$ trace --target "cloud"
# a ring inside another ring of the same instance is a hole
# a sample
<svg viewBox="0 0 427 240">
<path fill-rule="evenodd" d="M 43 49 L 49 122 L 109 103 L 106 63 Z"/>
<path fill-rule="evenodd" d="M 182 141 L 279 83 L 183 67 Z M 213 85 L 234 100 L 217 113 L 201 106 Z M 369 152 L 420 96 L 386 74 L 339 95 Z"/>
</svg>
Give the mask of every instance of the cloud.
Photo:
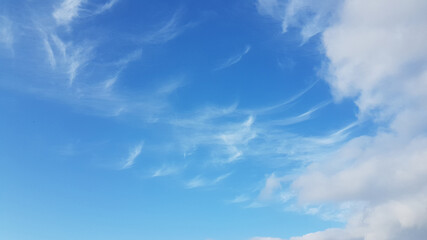
<svg viewBox="0 0 427 240">
<path fill-rule="evenodd" d="M 231 173 L 227 173 L 210 180 L 204 178 L 199 175 L 200 176 L 197 176 L 186 183 L 186 188 L 193 189 L 191 188 L 196 188 L 209 186 L 213 186 L 223 181 L 231 175 Z"/>
<path fill-rule="evenodd" d="M 75 79 L 81 69 L 87 64 L 91 57 L 93 46 L 87 43 L 78 44 L 74 44 L 71 42 L 65 43 L 60 37 L 53 33 L 46 33 L 43 29 L 39 29 L 39 30 L 48 59 L 50 65 L 54 70 L 58 65 L 58 70 L 68 75 L 68 85 L 72 86 Z"/>
<path fill-rule="evenodd" d="M 190 189 L 192 188 L 196 188 L 201 187 L 207 185 L 207 184 L 206 180 L 201 178 L 201 176 L 197 176 L 186 183 L 186 187 Z"/>
<path fill-rule="evenodd" d="M 337 212 L 341 212 L 340 207 L 348 203 L 348 214 L 345 214 L 346 227 L 327 230 L 292 238 L 290 240 L 378 240 L 423 239 L 427 233 L 427 165 L 425 159 L 427 159 L 427 115 L 425 109 L 427 82 L 427 31 L 425 27 L 427 23 L 427 3 L 421 0 L 403 1 L 353 1 L 347 0 L 340 3 L 338 8 L 334 7 L 320 11 L 331 12 L 336 17 L 322 31 L 322 41 L 328 62 L 328 73 L 325 77 L 331 88 L 336 101 L 345 98 L 353 98 L 359 110 L 359 122 L 368 119 L 374 121 L 378 128 L 377 132 L 369 136 L 359 136 L 346 140 L 345 144 L 336 145 L 321 158 L 309 165 L 306 170 L 292 181 L 291 190 L 295 193 L 299 204 L 315 209 L 312 213 L 322 215 L 324 205 L 335 206 Z M 288 14 L 285 23 L 294 22 L 299 18 L 294 14 Z M 268 13 L 268 6 L 273 6 L 275 1 L 264 7 Z M 344 132 L 337 132 L 332 141 Z M 322 13 L 314 13 L 322 19 Z M 328 143 L 328 138 L 319 142 Z M 309 9 L 317 5 L 313 4 Z"/>
<path fill-rule="evenodd" d="M 12 29 L 12 23 L 8 18 L 4 16 L 0 16 L 0 44 L 4 45 L 4 47 L 11 50 L 14 42 L 14 37 Z"/>
<path fill-rule="evenodd" d="M 230 163 L 235 161 L 239 159 L 243 154 L 242 150 L 239 149 L 246 146 L 250 141 L 256 137 L 257 133 L 251 127 L 255 120 L 253 116 L 249 116 L 247 120 L 240 124 L 240 127 L 236 128 L 231 128 L 231 130 L 223 132 L 217 136 L 220 140 L 220 143 L 224 145 L 226 148 L 229 156 L 227 160 L 222 162 Z"/>
<path fill-rule="evenodd" d="M 257 0 L 257 8 L 259 12 L 264 15 L 267 15 L 281 21 L 282 25 L 282 31 L 286 33 L 290 27 L 299 28 L 302 39 L 302 44 L 309 40 L 313 36 L 322 32 L 330 23 L 335 18 L 334 14 L 339 7 L 342 0 L 327 0 L 323 1 L 309 0 L 292 0 L 288 1 L 282 0 Z"/>
<path fill-rule="evenodd" d="M 107 11 L 113 7 L 116 3 L 120 1 L 121 0 L 110 0 L 108 1 L 102 5 L 97 9 L 94 12 L 94 14 L 100 14 L 106 11 Z"/>
<path fill-rule="evenodd" d="M 252 109 L 240 110 L 243 112 L 248 114 L 252 114 L 256 115 L 261 114 L 270 114 L 275 112 L 279 110 L 282 110 L 302 97 L 314 87 L 319 81 L 320 80 L 316 80 L 309 85 L 305 88 L 292 96 L 288 99 L 278 104 L 277 104 L 270 106 L 257 109 Z"/>
<path fill-rule="evenodd" d="M 53 52 L 52 48 L 47 38 L 44 38 L 43 41 L 45 49 L 47 53 L 49 62 L 52 68 L 55 68 L 56 66 L 56 61 L 55 56 Z"/>
<path fill-rule="evenodd" d="M 239 195 L 237 196 L 233 199 L 227 202 L 232 203 L 236 203 L 234 204 L 246 202 L 250 200 L 251 199 L 247 196 L 243 195 Z"/>
<path fill-rule="evenodd" d="M 221 64 L 216 68 L 213 70 L 221 70 L 229 67 L 239 62 L 243 57 L 244 56 L 250 51 L 251 47 L 252 46 L 247 45 L 244 50 L 244 51 L 236 55 L 229 58 L 223 63 Z"/>
<path fill-rule="evenodd" d="M 349 131 L 358 124 L 354 123 L 341 129 L 328 131 L 324 134 L 316 136 L 301 136 L 290 133 L 285 129 L 277 126 L 290 125 L 303 121 L 310 121 L 315 112 L 328 105 L 331 101 L 326 101 L 314 106 L 307 111 L 294 117 L 282 117 L 283 114 L 287 114 L 284 107 L 299 98 L 313 86 L 313 84 L 288 100 L 276 105 L 252 109 L 239 109 L 237 104 L 223 107 L 207 107 L 194 111 L 188 116 L 171 119 L 170 123 L 176 130 L 176 137 L 174 141 L 178 143 L 185 155 L 196 151 L 200 148 L 208 147 L 210 154 L 210 163 L 215 165 L 230 164 L 247 159 L 263 159 L 267 158 L 281 165 L 279 159 L 286 158 L 291 161 L 311 162 L 314 156 L 319 157 L 327 154 L 335 147 L 339 146 L 348 137 Z"/>
<path fill-rule="evenodd" d="M 331 103 L 331 101 L 327 101 L 322 103 L 321 103 L 313 107 L 307 111 L 294 117 L 290 117 L 283 119 L 271 121 L 269 124 L 278 125 L 284 126 L 287 125 L 295 124 L 300 122 L 309 120 L 315 112 L 321 109 Z"/>
<path fill-rule="evenodd" d="M 123 164 L 121 167 L 121 169 L 126 169 L 130 168 L 134 165 L 136 158 L 140 155 L 142 150 L 143 144 L 138 144 L 129 152 L 129 156 L 125 159 Z"/>
<path fill-rule="evenodd" d="M 118 68 L 112 77 L 109 78 L 102 83 L 103 88 L 107 90 L 111 89 L 118 79 L 120 74 L 126 69 L 129 63 L 137 60 L 141 57 L 142 51 L 142 49 L 138 49 L 133 51 L 124 57 L 113 63 L 113 65 L 117 67 Z"/>
<path fill-rule="evenodd" d="M 143 37 L 141 40 L 141 43 L 158 44 L 166 43 L 167 42 L 177 37 L 188 28 L 194 25 L 195 24 L 189 23 L 185 24 L 181 24 L 181 20 L 182 10 L 177 10 L 171 18 L 171 19 L 164 24 L 156 30 Z"/>
<path fill-rule="evenodd" d="M 323 35 L 323 41 L 327 56 L 330 61 L 329 69 L 330 75 L 327 79 L 332 88 L 334 95 L 337 99 L 345 97 L 357 97 L 356 102 L 362 114 L 366 113 L 372 110 L 379 110 L 382 115 L 394 114 L 404 108 L 419 107 L 415 106 L 427 95 L 419 89 L 425 86 L 425 72 L 427 47 L 424 42 L 427 37 L 427 32 L 424 27 L 427 21 L 427 17 L 423 17 L 423 11 L 426 7 L 423 1 L 413 1 L 402 3 L 392 1 L 387 7 L 391 10 L 390 14 L 376 14 L 372 11 L 378 10 L 385 6 L 387 2 L 381 1 L 370 5 L 369 11 L 364 11 L 360 5 L 346 1 L 340 15 L 340 20 L 325 31 Z M 363 17 L 364 21 L 358 21 L 359 17 Z M 371 26 L 370 22 L 377 22 Z"/>
<path fill-rule="evenodd" d="M 104 13 L 110 9 L 121 0 L 111 0 L 107 1 L 103 4 L 94 8 L 89 5 L 91 4 L 86 4 L 89 0 L 63 0 L 61 4 L 56 7 L 52 15 L 56 21 L 57 25 L 62 25 L 66 26 L 72 23 L 73 20 L 79 17 L 81 12 L 85 13 L 85 15 L 89 16 L 93 16 Z M 88 5 L 84 7 L 83 5 Z"/>
<path fill-rule="evenodd" d="M 212 184 L 216 184 L 221 182 L 227 178 L 231 175 L 231 173 L 228 173 L 221 175 L 216 178 L 212 181 Z"/>
<path fill-rule="evenodd" d="M 69 82 L 69 86 L 73 85 L 75 79 L 81 68 L 82 68 L 86 65 L 90 58 L 90 55 L 92 51 L 93 47 L 87 44 L 83 44 L 83 45 L 76 46 L 72 45 L 69 45 L 66 50 L 69 55 L 67 55 L 63 58 L 67 68 L 66 72 L 68 75 Z"/>
<path fill-rule="evenodd" d="M 151 177 L 162 177 L 171 175 L 176 174 L 183 170 L 186 166 L 182 166 L 180 167 L 172 165 L 163 165 L 163 166 L 157 169 L 152 173 Z"/>
<path fill-rule="evenodd" d="M 261 190 L 259 195 L 258 198 L 263 201 L 272 199 L 271 198 L 274 193 L 282 188 L 281 183 L 283 180 L 283 178 L 276 177 L 276 176 L 274 173 L 270 175 L 266 180 L 264 188 Z"/>
<path fill-rule="evenodd" d="M 68 25 L 74 18 L 78 17 L 81 6 L 86 0 L 64 0 L 54 11 L 52 15 L 55 19 L 58 25 Z"/>
</svg>

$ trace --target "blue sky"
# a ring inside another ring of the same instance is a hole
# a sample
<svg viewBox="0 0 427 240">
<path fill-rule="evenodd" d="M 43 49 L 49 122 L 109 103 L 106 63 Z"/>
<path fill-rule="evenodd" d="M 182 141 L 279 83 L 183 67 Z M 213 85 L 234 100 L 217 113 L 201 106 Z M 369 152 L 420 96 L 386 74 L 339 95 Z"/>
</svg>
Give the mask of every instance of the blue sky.
<svg viewBox="0 0 427 240">
<path fill-rule="evenodd" d="M 9 240 L 98 239 L 298 240 L 347 240 L 416 239 L 427 234 L 426 184 L 427 160 L 427 117 L 425 113 L 427 56 L 426 3 L 422 1 L 349 1 L 331 0 L 318 2 L 310 0 L 202 1 L 61 0 L 55 1 L 6 1 L 0 4 L 0 238 Z"/>
</svg>

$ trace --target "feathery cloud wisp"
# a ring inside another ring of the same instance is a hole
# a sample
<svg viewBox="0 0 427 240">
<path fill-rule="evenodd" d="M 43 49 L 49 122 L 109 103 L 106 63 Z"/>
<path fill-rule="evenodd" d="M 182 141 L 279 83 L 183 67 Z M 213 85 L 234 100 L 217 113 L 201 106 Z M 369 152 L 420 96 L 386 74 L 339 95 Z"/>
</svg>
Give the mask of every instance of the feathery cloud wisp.
<svg viewBox="0 0 427 240">
<path fill-rule="evenodd" d="M 327 0 L 323 1 L 309 0 L 292 0 L 288 1 L 282 0 L 257 0 L 257 6 L 259 13 L 270 16 L 282 22 L 282 31 L 287 32 L 289 28 L 294 27 L 300 28 L 300 34 L 302 38 L 302 43 L 306 42 L 315 35 L 322 32 L 329 24 L 334 15 L 335 12 L 339 7 L 342 0 Z"/>
<path fill-rule="evenodd" d="M 65 0 L 54 10 L 53 15 L 58 25 L 66 25 L 70 23 L 74 18 L 78 16 L 81 5 L 87 0 Z"/>
<path fill-rule="evenodd" d="M 223 181 L 231 175 L 231 173 L 227 173 L 217 177 L 214 179 L 209 180 L 202 177 L 200 175 L 192 179 L 186 183 L 186 187 L 190 189 L 193 188 L 203 187 L 208 186 L 212 186 L 217 184 Z"/>
<path fill-rule="evenodd" d="M 229 58 L 224 62 L 214 69 L 215 70 L 221 70 L 229 67 L 239 62 L 243 57 L 244 56 L 251 50 L 251 46 L 247 45 L 244 50 L 244 51 L 236 55 Z"/>
<path fill-rule="evenodd" d="M 250 198 L 247 196 L 243 195 L 239 195 L 237 196 L 231 200 L 227 202 L 236 204 L 238 203 L 241 203 L 249 201 Z"/>
<path fill-rule="evenodd" d="M 11 49 L 14 41 L 14 38 L 12 30 L 12 23 L 8 18 L 4 16 L 0 16 L 0 44 L 2 44 L 7 48 Z"/>
<path fill-rule="evenodd" d="M 88 13 L 93 16 L 96 15 L 101 14 L 106 11 L 107 11 L 120 1 L 118 0 L 110 0 L 106 2 L 98 7 L 94 9 L 88 8 L 90 9 L 83 8 L 83 5 L 89 0 L 63 0 L 63 2 L 56 8 L 52 14 L 56 21 L 57 25 L 69 25 L 74 19 L 79 17 L 80 11 Z"/>
<path fill-rule="evenodd" d="M 181 24 L 181 14 L 182 14 L 181 10 L 177 10 L 170 20 L 168 21 L 162 26 L 157 30 L 152 32 L 141 39 L 141 43 L 158 44 L 165 43 L 177 37 L 186 29 L 192 26 L 191 22 L 186 24 Z"/>
<path fill-rule="evenodd" d="M 176 174 L 183 170 L 184 167 L 185 169 L 185 166 L 181 167 L 179 167 L 172 165 L 163 165 L 163 166 L 157 169 L 152 173 L 151 177 L 162 177 L 171 175 Z"/>
<path fill-rule="evenodd" d="M 136 159 L 141 153 L 143 144 L 139 144 L 133 148 L 130 152 L 128 157 L 125 160 L 122 166 L 121 165 L 121 169 L 126 169 L 131 168 L 134 164 Z"/>
<path fill-rule="evenodd" d="M 54 68 L 56 67 L 56 61 L 55 56 L 53 52 L 52 48 L 47 38 L 44 38 L 43 40 L 44 46 L 48 56 L 49 63 L 53 69 Z"/>
<path fill-rule="evenodd" d="M 100 14 L 110 9 L 118 2 L 120 1 L 118 0 L 109 0 L 109 1 L 105 3 L 96 10 L 95 9 L 94 14 Z"/>
</svg>

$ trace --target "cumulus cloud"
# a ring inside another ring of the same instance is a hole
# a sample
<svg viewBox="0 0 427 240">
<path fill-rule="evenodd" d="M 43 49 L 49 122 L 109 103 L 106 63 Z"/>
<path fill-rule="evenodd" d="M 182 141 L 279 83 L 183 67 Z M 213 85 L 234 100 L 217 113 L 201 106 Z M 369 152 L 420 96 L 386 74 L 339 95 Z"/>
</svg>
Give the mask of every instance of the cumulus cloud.
<svg viewBox="0 0 427 240">
<path fill-rule="evenodd" d="M 427 115 L 425 109 L 427 98 L 427 30 L 426 26 L 427 22 L 427 2 L 419 0 L 401 1 L 389 1 L 385 0 L 373 1 L 349 1 L 342 1 L 340 8 L 333 8 L 336 18 L 323 32 L 322 37 L 325 53 L 328 58 L 328 74 L 325 78 L 332 88 L 332 92 L 336 100 L 348 97 L 353 98 L 359 109 L 359 120 L 372 119 L 378 126 L 378 132 L 371 136 L 362 136 L 354 138 L 319 162 L 311 164 L 306 171 L 292 182 L 292 189 L 296 194 L 299 203 L 305 205 L 332 204 L 357 203 L 346 220 L 347 226 L 341 229 L 331 229 L 298 237 L 291 238 L 291 240 L 376 240 L 424 239 L 427 233 L 427 145 Z M 271 14 L 268 6 L 274 6 L 276 1 L 261 1 L 270 3 L 264 6 L 264 12 Z M 289 17 L 296 18 L 290 13 Z"/>
</svg>

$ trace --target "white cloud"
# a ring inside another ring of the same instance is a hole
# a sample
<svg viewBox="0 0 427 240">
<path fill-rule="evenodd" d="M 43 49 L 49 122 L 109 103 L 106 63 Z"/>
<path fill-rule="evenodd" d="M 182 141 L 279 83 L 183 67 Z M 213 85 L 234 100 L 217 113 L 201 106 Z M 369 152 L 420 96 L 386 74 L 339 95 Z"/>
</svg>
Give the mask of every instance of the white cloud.
<svg viewBox="0 0 427 240">
<path fill-rule="evenodd" d="M 261 191 L 258 197 L 261 201 L 270 200 L 275 192 L 276 192 L 282 188 L 281 183 L 283 180 L 283 178 L 277 177 L 273 172 L 266 180 L 265 185 Z"/>
<path fill-rule="evenodd" d="M 55 34 L 51 34 L 50 36 L 53 42 L 63 58 L 66 58 L 67 56 L 67 45 Z"/>
<path fill-rule="evenodd" d="M 278 125 L 283 125 L 281 126 L 288 125 L 289 125 L 297 123 L 311 119 L 313 114 L 314 113 L 319 110 L 331 103 L 331 101 L 327 101 L 319 104 L 313 107 L 307 111 L 294 117 L 289 117 L 284 119 L 276 120 L 271 121 L 269 124 Z"/>
<path fill-rule="evenodd" d="M 190 188 L 188 189 L 195 188 L 210 186 L 213 186 L 223 181 L 231 175 L 231 173 L 227 173 L 210 180 L 204 178 L 199 175 L 200 176 L 197 176 L 186 183 L 186 188 Z"/>
<path fill-rule="evenodd" d="M 143 43 L 158 44 L 165 43 L 177 37 L 188 28 L 192 26 L 193 25 L 192 23 L 182 24 L 181 23 L 181 18 L 182 12 L 181 10 L 177 10 L 170 20 L 168 21 L 156 30 L 150 33 L 141 39 L 142 44 Z"/>
<path fill-rule="evenodd" d="M 75 79 L 82 67 L 86 65 L 90 58 L 93 47 L 86 43 L 76 45 L 72 43 L 66 43 L 55 34 L 51 34 L 50 36 L 57 49 L 60 54 L 60 61 L 63 67 L 65 72 L 68 76 L 69 86 L 73 85 Z M 49 56 L 53 56 L 52 59 L 57 59 L 56 54 L 55 57 L 52 51 L 52 48 L 48 48 L 47 51 Z M 47 42 L 50 41 L 46 39 L 43 41 Z"/>
<path fill-rule="evenodd" d="M 129 54 L 115 62 L 114 62 L 113 66 L 114 65 L 118 68 L 113 77 L 111 77 L 106 80 L 102 83 L 103 88 L 107 90 L 110 90 L 117 81 L 121 72 L 125 70 L 127 68 L 128 64 L 139 59 L 140 58 L 142 53 L 142 49 L 138 49 L 133 51 Z"/>
<path fill-rule="evenodd" d="M 8 49 L 12 49 L 12 46 L 14 42 L 14 37 L 12 29 L 12 23 L 8 18 L 4 16 L 0 16 L 0 44 L 2 44 Z"/>
<path fill-rule="evenodd" d="M 228 153 L 228 158 L 224 161 L 220 162 L 230 163 L 235 161 L 239 159 L 243 155 L 243 151 L 241 149 L 248 145 L 249 142 L 257 136 L 256 130 L 252 129 L 251 127 L 255 120 L 253 116 L 249 116 L 247 120 L 237 126 L 229 129 L 231 130 L 226 130 L 217 136 L 220 141 L 219 143 L 225 146 Z"/>
<path fill-rule="evenodd" d="M 244 56 L 250 51 L 251 47 L 249 46 L 250 45 L 246 46 L 244 50 L 240 53 L 227 59 L 227 60 L 218 66 L 215 70 L 219 70 L 230 67 L 231 66 L 239 62 L 243 57 Z"/>
<path fill-rule="evenodd" d="M 396 113 L 404 108 L 421 107 L 417 106 L 426 96 L 424 89 L 426 83 L 427 47 L 425 43 L 427 32 L 424 27 L 427 22 L 424 12 L 427 7 L 424 1 L 411 0 L 406 2 L 393 1 L 359 2 L 353 2 L 347 1 L 343 6 L 340 16 L 340 20 L 325 31 L 323 38 L 326 54 L 330 61 L 330 75 L 327 79 L 333 89 L 336 98 L 349 97 L 357 97 L 356 102 L 362 114 L 371 110 L 380 109 L 381 113 L 386 115 Z M 382 12 L 385 6 L 390 10 L 386 13 Z"/>
<path fill-rule="evenodd" d="M 241 203 L 249 201 L 251 199 L 248 196 L 244 195 L 239 195 L 237 196 L 231 200 L 227 202 L 232 203 Z"/>
<path fill-rule="evenodd" d="M 72 86 L 75 79 L 79 72 L 87 63 L 90 59 L 93 46 L 87 43 L 78 44 L 74 44 L 71 42 L 66 43 L 59 37 L 55 33 L 47 34 L 43 29 L 39 29 L 40 34 L 43 42 L 44 48 L 48 57 L 48 61 L 52 68 L 55 68 L 68 76 L 68 85 Z"/>
<path fill-rule="evenodd" d="M 130 151 L 129 156 L 125 159 L 123 164 L 121 167 L 121 169 L 126 169 L 130 168 L 134 165 L 136 158 L 140 155 L 142 150 L 143 144 L 138 144 Z"/>
<path fill-rule="evenodd" d="M 173 165 L 163 165 L 163 166 L 157 169 L 152 173 L 151 177 L 162 177 L 171 175 L 176 174 L 183 170 L 186 166 L 182 166 L 180 167 Z"/>
<path fill-rule="evenodd" d="M 322 37 L 325 53 L 329 60 L 329 73 L 326 78 L 337 100 L 347 97 L 352 97 L 359 108 L 359 120 L 372 119 L 378 126 L 378 132 L 371 136 L 361 136 L 352 139 L 332 153 L 327 153 L 318 161 L 309 165 L 306 171 L 292 182 L 292 189 L 303 206 L 313 206 L 316 214 L 322 214 L 321 204 L 333 204 L 339 212 L 339 206 L 349 204 L 349 213 L 345 219 L 347 223 L 346 227 L 341 229 L 331 229 L 294 238 L 291 240 L 378 240 L 423 239 L 427 233 L 427 149 L 427 114 L 425 110 L 427 82 L 427 27 L 427 2 L 421 0 L 399 1 L 395 0 L 361 1 L 346 0 L 338 7 L 321 10 L 325 12 L 336 11 L 334 20 L 324 31 Z M 284 22 L 285 27 L 299 18 L 294 14 L 288 14 Z M 308 8 L 317 7 L 315 3 Z M 315 13 L 321 17 L 323 13 Z"/>
<path fill-rule="evenodd" d="M 48 56 L 48 60 L 52 68 L 55 68 L 56 64 L 56 60 L 51 46 L 47 38 L 44 38 L 43 40 L 44 46 Z"/>
<path fill-rule="evenodd" d="M 222 108 L 216 107 L 208 107 L 194 112 L 185 118 L 172 119 L 170 123 L 177 129 L 177 137 L 175 141 L 180 145 L 185 155 L 197 151 L 198 147 L 209 146 L 211 155 L 210 164 L 230 164 L 239 160 L 252 159 L 269 159 L 273 162 L 286 158 L 292 161 L 305 161 L 310 162 L 314 155 L 318 157 L 327 153 L 333 148 L 341 144 L 348 136 L 349 130 L 357 124 L 352 124 L 342 129 L 318 136 L 298 136 L 276 126 L 289 125 L 310 120 L 315 112 L 330 103 L 324 102 L 295 117 L 287 118 L 282 118 L 281 114 L 286 114 L 286 105 L 299 98 L 313 86 L 313 84 L 308 88 L 303 90 L 288 100 L 270 107 L 240 110 L 237 104 Z M 256 121 L 255 115 L 261 119 Z"/>
<path fill-rule="evenodd" d="M 292 0 L 288 1 L 282 0 L 258 0 L 257 5 L 258 11 L 262 14 L 270 16 L 282 22 L 282 31 L 287 32 L 289 28 L 293 27 L 300 28 L 300 33 L 302 37 L 302 42 L 304 43 L 313 36 L 323 31 L 334 17 L 335 10 L 339 8 L 342 0 L 326 0 L 322 1 L 310 0 Z"/>
<path fill-rule="evenodd" d="M 318 80 L 316 81 L 315 81 L 305 88 L 292 96 L 288 99 L 278 104 L 277 104 L 270 106 L 257 109 L 241 110 L 241 111 L 245 113 L 258 115 L 259 114 L 270 114 L 276 112 L 274 111 L 282 110 L 287 106 L 294 102 L 302 97 L 317 84 L 319 80 Z"/>
<path fill-rule="evenodd" d="M 66 25 L 70 23 L 74 18 L 78 17 L 81 6 L 86 0 L 65 0 L 54 10 L 53 15 L 58 25 Z"/>
<path fill-rule="evenodd" d="M 101 6 L 96 10 L 95 10 L 94 14 L 100 14 L 104 12 L 109 10 L 110 9 L 118 2 L 120 1 L 118 0 L 110 0 L 108 1 Z"/>
<path fill-rule="evenodd" d="M 212 181 L 212 184 L 216 184 L 221 182 L 227 178 L 231 175 L 231 173 L 228 173 L 221 175 L 216 178 Z"/>
<path fill-rule="evenodd" d="M 84 13 L 88 16 L 93 16 L 104 13 L 110 9 L 120 1 L 118 0 L 108 0 L 103 4 L 94 8 L 89 5 L 91 4 L 86 4 L 89 0 L 63 0 L 61 4 L 57 6 L 52 14 L 56 21 L 57 25 L 64 25 L 66 26 L 72 23 L 73 20 L 80 17 L 80 13 Z M 85 5 L 85 7 L 82 6 Z"/>
<path fill-rule="evenodd" d="M 190 189 L 193 188 L 201 187 L 207 185 L 207 183 L 205 179 L 201 178 L 201 176 L 197 176 L 186 183 L 186 187 Z"/>
<path fill-rule="evenodd" d="M 271 16 L 272 17 L 281 21 L 285 13 L 284 11 L 286 6 L 284 1 L 278 0 L 258 0 L 257 3 L 257 8 L 259 12 L 259 13 Z"/>
</svg>

